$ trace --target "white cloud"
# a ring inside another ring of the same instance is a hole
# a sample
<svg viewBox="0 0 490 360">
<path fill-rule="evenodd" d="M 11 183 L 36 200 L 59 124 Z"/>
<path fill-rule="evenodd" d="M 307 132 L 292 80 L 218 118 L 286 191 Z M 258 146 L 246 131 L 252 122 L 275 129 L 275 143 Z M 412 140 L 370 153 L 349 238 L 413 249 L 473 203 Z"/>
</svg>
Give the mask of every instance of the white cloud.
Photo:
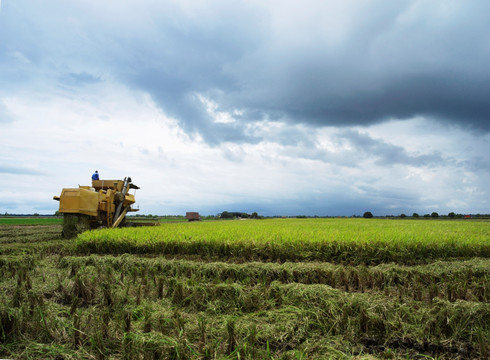
<svg viewBox="0 0 490 360">
<path fill-rule="evenodd" d="M 136 196 L 143 213 L 181 213 L 192 209 L 210 213 L 226 210 L 261 209 L 268 214 L 350 215 L 368 210 L 376 212 L 467 212 L 489 212 L 487 181 L 490 172 L 488 122 L 487 62 L 490 49 L 483 40 L 489 23 L 467 2 L 422 1 L 385 4 L 381 1 L 314 1 L 277 1 L 267 2 L 170 2 L 69 2 L 49 1 L 37 4 L 10 2 L 0 15 L 0 171 L 2 178 L 0 205 L 10 212 L 53 212 L 57 204 L 50 199 L 63 188 L 88 183 L 95 168 L 106 178 L 130 176 L 142 188 Z"/>
</svg>

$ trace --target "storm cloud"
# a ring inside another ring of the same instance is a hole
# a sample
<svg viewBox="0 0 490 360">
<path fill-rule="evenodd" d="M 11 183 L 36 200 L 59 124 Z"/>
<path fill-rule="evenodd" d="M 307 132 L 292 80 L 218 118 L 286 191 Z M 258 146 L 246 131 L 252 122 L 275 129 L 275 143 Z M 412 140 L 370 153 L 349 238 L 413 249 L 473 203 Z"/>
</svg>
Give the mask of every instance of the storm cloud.
<svg viewBox="0 0 490 360">
<path fill-rule="evenodd" d="M 41 67 L 42 76 L 52 76 L 46 69 L 67 71 L 62 81 L 79 86 L 104 78 L 114 78 L 149 93 L 166 114 L 176 118 L 189 133 L 197 132 L 212 144 L 228 141 L 256 142 L 257 138 L 246 134 L 249 123 L 266 120 L 276 120 L 320 126 L 364 126 L 393 119 L 408 119 L 421 115 L 445 123 L 486 132 L 490 130 L 489 112 L 490 106 L 490 26 L 486 16 L 490 11 L 487 1 L 403 1 L 397 2 L 373 1 L 365 2 L 309 1 L 298 4 L 292 1 L 252 2 L 215 2 L 205 5 L 192 2 L 149 2 L 141 6 L 131 3 L 124 9 L 119 3 L 92 4 L 51 1 L 20 13 L 20 5 L 5 1 L 2 15 L 4 63 L 10 70 L 3 70 L 4 78 L 15 75 L 19 80 L 26 67 Z M 203 102 L 203 98 L 214 103 L 217 111 L 229 114 L 233 122 L 226 124 L 216 123 Z M 42 7 L 54 11 L 47 18 L 34 16 Z M 15 22 L 4 13 L 9 10 L 24 20 Z"/>
<path fill-rule="evenodd" d="M 185 199 L 200 199 L 197 205 L 211 212 L 225 206 L 262 208 L 270 214 L 276 211 L 315 213 L 339 212 L 345 215 L 369 206 L 377 211 L 432 209 L 469 210 L 475 200 L 481 213 L 489 206 L 483 179 L 489 175 L 490 99 L 490 2 L 482 0 L 471 1 L 352 1 L 224 1 L 73 1 L 49 0 L 41 2 L 3 0 L 0 11 L 0 122 L 3 150 L 0 159 L 0 170 L 13 185 L 15 175 L 25 179 L 59 171 L 69 162 L 76 168 L 110 168 L 106 161 L 96 158 L 101 153 L 127 160 L 111 170 L 137 169 L 151 177 L 150 171 L 159 170 L 160 181 L 180 183 L 173 188 L 175 195 L 161 194 L 176 211 L 183 211 Z"/>
<path fill-rule="evenodd" d="M 185 13 L 183 22 L 158 23 L 151 39 L 142 39 L 137 49 L 151 56 L 137 63 L 138 71 L 130 71 L 131 76 L 119 73 L 124 80 L 149 92 L 163 109 L 178 119 L 190 131 L 199 131 L 209 142 L 236 141 L 241 133 L 246 141 L 245 130 L 250 121 L 278 120 L 315 126 L 364 126 L 393 119 L 409 119 L 420 115 L 450 125 L 454 124 L 477 131 L 489 132 L 490 86 L 490 48 L 488 35 L 490 28 L 485 15 L 490 9 L 487 2 L 436 2 L 428 1 L 387 3 L 372 0 L 361 15 L 354 3 L 341 7 L 337 2 L 306 2 L 294 13 L 268 13 L 268 6 L 258 6 L 259 12 L 247 11 L 245 3 L 232 9 L 222 4 L 207 12 L 202 20 L 194 21 Z M 199 94 L 214 102 L 219 111 L 232 114 L 233 124 L 214 124 L 195 94 Z M 336 17 L 353 17 L 339 29 L 328 21 Z M 283 6 L 291 8 L 298 6 L 287 1 Z M 312 25 L 306 19 L 319 20 Z"/>
</svg>

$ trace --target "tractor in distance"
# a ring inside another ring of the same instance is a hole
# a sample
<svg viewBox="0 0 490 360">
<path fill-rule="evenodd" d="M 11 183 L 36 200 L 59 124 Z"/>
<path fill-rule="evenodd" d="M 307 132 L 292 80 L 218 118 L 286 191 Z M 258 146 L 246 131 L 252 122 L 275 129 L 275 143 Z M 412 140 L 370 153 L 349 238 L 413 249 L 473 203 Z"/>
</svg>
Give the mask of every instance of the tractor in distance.
<svg viewBox="0 0 490 360">
<path fill-rule="evenodd" d="M 106 227 L 113 228 L 125 226 L 126 213 L 140 210 L 131 208 L 135 201 L 135 195 L 129 193 L 129 189 L 140 189 L 132 181 L 130 177 L 127 177 L 122 180 L 92 180 L 92 186 L 80 186 L 77 188 L 63 188 L 60 196 L 54 196 L 53 199 L 59 201 L 59 212 L 63 214 L 63 230 L 62 235 L 66 238 L 71 238 L 86 230 Z"/>
</svg>

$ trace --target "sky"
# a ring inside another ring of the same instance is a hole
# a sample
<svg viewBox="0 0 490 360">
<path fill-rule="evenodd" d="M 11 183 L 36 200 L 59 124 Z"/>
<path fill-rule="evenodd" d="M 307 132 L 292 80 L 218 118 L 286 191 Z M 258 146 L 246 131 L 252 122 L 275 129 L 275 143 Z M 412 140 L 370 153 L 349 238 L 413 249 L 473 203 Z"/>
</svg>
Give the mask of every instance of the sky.
<svg viewBox="0 0 490 360">
<path fill-rule="evenodd" d="M 419 213 L 490 213 L 490 25 L 488 0 L 423 0 L 401 1 L 303 0 L 238 1 L 220 0 L 133 0 L 121 1 L 3 0 L 0 4 L 0 212 L 54 214 L 59 204 L 51 198 L 67 188 L 90 184 L 92 172 L 98 170 L 102 179 L 121 179 L 129 175 L 140 188 L 136 193 L 136 207 L 144 214 L 183 214 L 191 210 L 209 216 L 224 211 L 257 212 L 262 215 L 352 216 L 370 211 L 377 216 Z"/>
</svg>

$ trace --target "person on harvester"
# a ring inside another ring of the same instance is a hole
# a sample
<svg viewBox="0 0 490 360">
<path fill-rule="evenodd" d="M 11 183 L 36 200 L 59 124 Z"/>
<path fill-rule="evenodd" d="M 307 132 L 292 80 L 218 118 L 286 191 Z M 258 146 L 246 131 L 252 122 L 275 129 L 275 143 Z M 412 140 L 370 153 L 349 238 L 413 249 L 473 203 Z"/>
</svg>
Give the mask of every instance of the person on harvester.
<svg viewBox="0 0 490 360">
<path fill-rule="evenodd" d="M 99 175 L 97 169 L 94 174 L 92 176 L 92 180 L 99 180 Z"/>
</svg>

